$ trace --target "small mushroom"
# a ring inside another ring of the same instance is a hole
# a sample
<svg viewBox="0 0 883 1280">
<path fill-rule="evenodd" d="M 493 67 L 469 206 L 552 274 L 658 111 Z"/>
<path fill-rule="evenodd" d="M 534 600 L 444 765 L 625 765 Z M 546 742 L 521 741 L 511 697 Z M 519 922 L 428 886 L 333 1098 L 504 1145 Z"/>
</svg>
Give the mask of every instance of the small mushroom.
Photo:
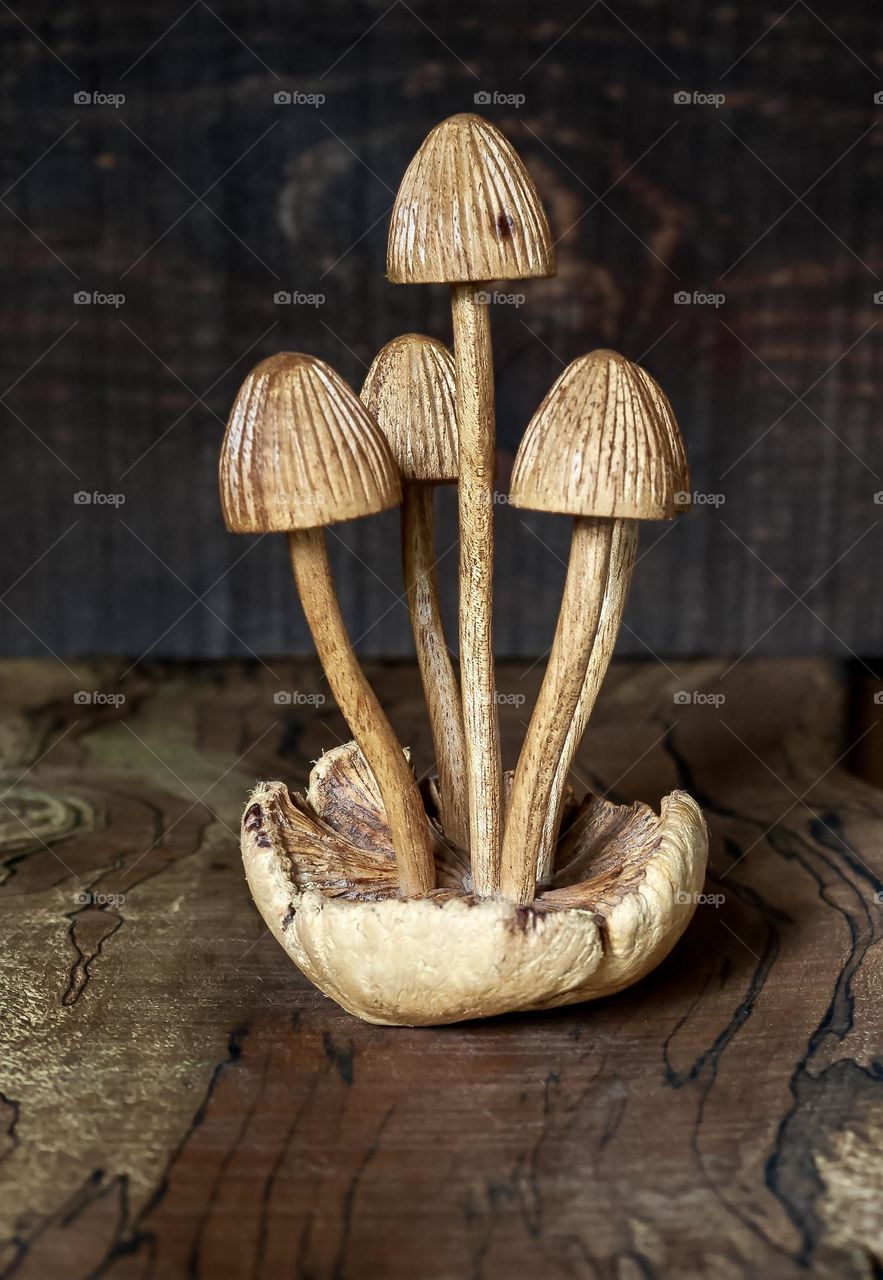
<svg viewBox="0 0 883 1280">
<path fill-rule="evenodd" d="M 522 162 L 498 129 L 475 114 L 459 114 L 444 121 L 430 132 L 408 167 L 398 191 L 390 223 L 387 260 L 388 278 L 397 283 L 445 282 L 451 284 L 459 453 L 460 586 L 459 623 L 462 700 L 466 740 L 471 864 L 477 893 L 492 894 L 498 888 L 502 806 L 502 776 L 494 675 L 492 627 L 494 432 L 494 388 L 486 282 L 553 275 L 555 269 L 552 239 L 539 196 Z"/>
<path fill-rule="evenodd" d="M 465 848 L 469 840 L 464 730 L 459 686 L 445 641 L 435 567 L 433 485 L 456 482 L 458 468 L 453 359 L 443 344 L 429 337 L 408 333 L 386 344 L 373 361 L 359 395 L 387 439 L 399 469 L 403 491 L 401 522 L 404 577 L 413 633 L 437 761 L 440 814 L 445 835 Z"/>
<path fill-rule="evenodd" d="M 559 766 L 572 724 L 577 725 L 567 749 L 575 749 L 600 684 L 625 601 L 620 579 L 629 572 L 634 553 L 620 527 L 622 521 L 672 518 L 676 513 L 676 494 L 689 488 L 689 475 L 681 437 L 667 401 L 649 375 L 615 352 L 597 351 L 573 361 L 555 383 L 530 422 L 515 459 L 510 500 L 517 507 L 574 515 L 572 543 L 561 607 L 548 665 L 520 756 L 512 788 L 503 844 L 501 890 L 519 904 L 533 901 L 538 871 L 549 872 L 550 851 L 539 868 L 545 825 L 560 805 L 560 795 L 552 797 L 556 782 L 563 789 Z M 600 644 L 597 637 L 609 576 L 618 579 L 609 592 L 609 619 Z M 617 561 L 611 565 L 611 548 L 617 538 Z"/>
<path fill-rule="evenodd" d="M 220 465 L 221 500 L 226 526 L 235 533 L 288 532 L 291 561 L 300 597 L 329 685 L 375 778 L 383 803 L 395 852 L 401 892 L 406 895 L 427 894 L 434 886 L 432 839 L 426 814 L 409 763 L 351 648 L 333 582 L 323 526 L 383 511 L 402 501 L 398 473 L 386 440 L 356 395 L 328 365 L 309 355 L 282 353 L 265 360 L 251 372 L 237 395 L 223 442 Z"/>
</svg>

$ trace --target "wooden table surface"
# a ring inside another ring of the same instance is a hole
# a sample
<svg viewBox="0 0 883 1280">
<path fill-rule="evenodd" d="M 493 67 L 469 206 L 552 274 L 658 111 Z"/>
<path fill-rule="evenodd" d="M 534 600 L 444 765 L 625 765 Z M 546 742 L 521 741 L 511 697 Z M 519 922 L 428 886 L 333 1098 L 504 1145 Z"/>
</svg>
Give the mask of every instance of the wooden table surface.
<svg viewBox="0 0 883 1280">
<path fill-rule="evenodd" d="M 615 666 L 578 764 L 582 781 L 623 801 L 686 785 L 704 807 L 712 831 L 708 896 L 674 955 L 638 987 L 602 1003 L 437 1030 L 383 1029 L 358 1023 L 309 986 L 264 929 L 241 876 L 236 833 L 244 797 L 257 777 L 304 782 L 310 760 L 346 733 L 312 664 L 154 666 L 123 675 L 126 663 L 75 663 L 77 679 L 55 663 L 0 663 L 4 959 L 0 997 L 0 1274 L 22 1280 L 92 1277 L 400 1278 L 877 1276 L 883 1264 L 883 1044 L 879 1003 L 883 794 L 845 773 L 844 687 L 838 667 L 817 662 L 744 660 L 725 676 L 726 663 Z M 374 666 L 371 674 L 420 770 L 432 763 L 416 677 L 411 667 Z M 540 675 L 502 666 L 501 691 L 526 695 L 501 707 L 509 764 Z"/>
</svg>

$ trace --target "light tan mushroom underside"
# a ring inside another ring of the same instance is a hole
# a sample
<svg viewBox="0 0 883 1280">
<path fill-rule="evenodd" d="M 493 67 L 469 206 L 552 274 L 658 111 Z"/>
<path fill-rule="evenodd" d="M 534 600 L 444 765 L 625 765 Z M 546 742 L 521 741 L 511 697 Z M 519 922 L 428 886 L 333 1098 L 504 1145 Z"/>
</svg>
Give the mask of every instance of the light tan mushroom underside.
<svg viewBox="0 0 883 1280">
<path fill-rule="evenodd" d="M 521 1010 L 537 1010 L 611 995 L 643 977 L 666 956 L 689 923 L 704 880 L 708 839 L 701 812 L 690 796 L 677 790 L 663 799 L 659 816 L 645 805 L 618 806 L 592 796 L 571 809 L 568 831 L 560 842 L 553 881 L 528 908 L 471 896 L 467 858 L 436 835 L 438 888 L 429 898 L 398 899 L 393 854 L 373 780 L 353 743 L 324 755 L 312 772 L 307 799 L 291 794 L 282 782 L 261 783 L 250 796 L 242 822 L 242 856 L 250 889 L 267 926 L 303 974 L 343 1008 L 369 1022 L 390 1025 L 437 1025 Z"/>
</svg>

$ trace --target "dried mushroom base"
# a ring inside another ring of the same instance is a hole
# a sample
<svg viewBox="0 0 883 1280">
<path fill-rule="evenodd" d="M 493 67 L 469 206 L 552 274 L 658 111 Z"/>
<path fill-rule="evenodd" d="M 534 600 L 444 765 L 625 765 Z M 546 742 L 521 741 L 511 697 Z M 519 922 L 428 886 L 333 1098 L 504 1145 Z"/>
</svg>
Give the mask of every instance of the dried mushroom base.
<svg viewBox="0 0 883 1280">
<path fill-rule="evenodd" d="M 305 976 L 343 1008 L 369 1022 L 391 1025 L 436 1025 L 520 1010 L 543 1009 L 613 994 L 644 976 L 668 954 L 691 918 L 706 868 L 707 836 L 701 812 L 690 796 L 677 790 L 663 799 L 659 816 L 642 803 L 622 807 L 593 796 L 569 806 L 552 876 L 528 907 L 472 895 L 468 855 L 448 842 L 433 819 L 437 888 L 424 898 L 399 898 L 395 861 L 383 808 L 371 774 L 354 742 L 327 752 L 314 767 L 306 798 L 291 793 L 283 782 L 260 783 L 249 799 L 242 821 L 242 857 L 251 892 L 267 926 Z M 433 793 L 429 788 L 426 808 L 433 813 Z"/>
</svg>

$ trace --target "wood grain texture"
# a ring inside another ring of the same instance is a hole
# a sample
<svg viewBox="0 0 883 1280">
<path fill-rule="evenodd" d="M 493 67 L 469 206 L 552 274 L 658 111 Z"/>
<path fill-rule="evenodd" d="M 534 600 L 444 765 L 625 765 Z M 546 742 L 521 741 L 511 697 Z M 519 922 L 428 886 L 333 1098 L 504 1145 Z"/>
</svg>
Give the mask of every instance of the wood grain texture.
<svg viewBox="0 0 883 1280">
<path fill-rule="evenodd" d="M 494 664 L 493 614 L 495 425 L 494 408 L 494 376 L 488 307 L 468 284 L 454 284 L 451 289 L 459 450 L 458 512 L 459 516 L 459 636 L 461 687 L 467 766 L 470 857 L 476 893 L 492 895 L 499 886 L 503 810 L 502 773 Z"/>
<path fill-rule="evenodd" d="M 458 442 L 455 403 L 455 380 L 453 360 L 450 351 L 438 340 L 420 334 L 405 334 L 387 343 L 373 360 L 360 391 L 360 397 L 377 423 L 389 444 L 403 481 L 418 481 L 433 484 L 456 481 L 458 474 Z"/>
<path fill-rule="evenodd" d="M 125 705 L 74 705 L 72 677 L 47 662 L 0 663 L 0 746 L 4 770 L 2 926 L 5 941 L 0 1028 L 0 1270 L 13 1279 L 274 1280 L 278 1276 L 508 1280 L 734 1275 L 743 1280 L 873 1280 L 883 1220 L 879 1194 L 883 1085 L 880 1081 L 883 795 L 846 774 L 838 758 L 851 741 L 837 732 L 847 695 L 840 669 L 812 661 L 746 661 L 724 676 L 728 662 L 613 665 L 575 764 L 579 777 L 619 802 L 657 799 L 677 785 L 696 794 L 711 824 L 712 853 L 706 901 L 669 961 L 636 988 L 597 1004 L 437 1031 L 371 1028 L 344 1014 L 307 984 L 263 926 L 243 882 L 237 832 L 245 795 L 258 778 L 281 777 L 302 789 L 312 761 L 347 731 L 331 705 L 273 702 L 279 685 L 315 694 L 323 689 L 318 664 L 144 666 L 123 680 L 123 663 L 83 664 L 82 688 L 124 692 Z M 421 772 L 433 761 L 416 668 L 374 663 L 368 674 Z M 521 736 L 521 709 L 500 706 L 507 757 Z M 680 689 L 724 693 L 723 707 L 673 701 Z M 522 671 L 501 666 L 503 688 Z M 534 697 L 536 671 L 521 685 Z"/>
<path fill-rule="evenodd" d="M 329 686 L 376 780 L 386 811 L 395 855 L 400 888 L 404 897 L 426 894 L 435 884 L 431 836 L 428 822 L 415 778 L 400 744 L 351 647 L 336 594 L 323 529 L 301 529 L 288 535 L 292 566 L 302 604 Z"/>
<path fill-rule="evenodd" d="M 427 485 L 405 482 L 402 509 L 403 570 L 416 652 L 436 755 L 441 819 L 446 836 L 463 848 L 469 845 L 468 777 L 466 767 L 467 752 L 460 687 L 445 638 L 437 578 L 432 488 Z"/>
<path fill-rule="evenodd" d="M 565 743 L 586 683 L 587 668 L 597 640 L 616 521 L 581 516 L 574 521 L 568 569 L 552 647 L 538 698 L 535 703 L 520 754 L 506 813 L 501 861 L 500 890 L 507 898 L 523 905 L 532 902 L 535 892 L 544 829 L 553 807 L 552 791 Z"/>
<path fill-rule="evenodd" d="M 578 806 L 558 853 L 553 882 L 528 909 L 500 899 L 474 896 L 468 860 L 439 839 L 435 847 L 437 889 L 430 896 L 404 900 L 396 895 L 389 864 L 390 834 L 376 786 L 367 792 L 363 784 L 365 769 L 358 747 L 352 742 L 335 749 L 332 777 L 323 758 L 313 771 L 305 797 L 280 782 L 260 783 L 249 795 L 241 826 L 242 860 L 250 891 L 268 929 L 300 971 L 347 1012 L 376 1025 L 434 1027 L 515 1012 L 533 1012 L 608 996 L 637 982 L 665 959 L 690 924 L 705 877 L 708 841 L 704 820 L 694 800 L 682 789 L 662 798 L 658 815 L 647 805 L 618 806 L 593 795 Z M 340 859 L 329 868 L 329 834 Z M 369 821 L 352 822 L 353 807 Z"/>
<path fill-rule="evenodd" d="M 464 848 L 469 841 L 466 753 L 460 690 L 445 638 L 436 568 L 435 527 L 431 484 L 456 481 L 458 473 L 458 439 L 455 406 L 455 376 L 452 355 L 439 341 L 412 333 L 392 340 L 375 357 L 359 394 L 389 443 L 404 483 L 401 522 L 403 571 L 414 642 L 436 750 L 442 820 L 446 834 Z"/>
<path fill-rule="evenodd" d="M 631 519 L 667 519 L 688 508 L 691 502 L 689 469 L 680 432 L 668 399 L 647 372 L 613 351 L 599 350 L 575 359 L 558 377 L 528 425 L 518 451 L 512 475 L 510 502 L 532 510 Z"/>
<path fill-rule="evenodd" d="M 567 791 L 570 769 L 585 732 L 613 655 L 631 582 L 638 542 L 638 523 L 630 520 L 616 520 L 613 526 L 606 579 L 595 638 L 588 660 L 585 677 L 555 770 L 546 807 L 537 862 L 537 881 L 542 884 L 551 873 Z"/>
<path fill-rule="evenodd" d="M 221 448 L 220 471 L 221 502 L 228 530 L 241 533 L 262 533 L 309 529 L 370 515 L 397 505 L 402 499 L 398 473 L 389 446 L 356 395 L 330 366 L 312 356 L 282 352 L 261 362 L 247 377 L 234 402 Z"/>
<path fill-rule="evenodd" d="M 387 276 L 392 283 L 480 282 L 551 276 L 555 271 L 555 255 L 549 226 L 539 195 L 521 159 L 497 127 L 475 114 L 463 113 L 444 120 L 431 131 L 408 166 L 397 193 L 390 222 L 387 255 Z"/>
<path fill-rule="evenodd" d="M 43 554 L 0 611 L 3 653 L 114 653 L 220 657 L 312 652 L 309 630 L 281 587 L 289 570 L 283 542 L 248 556 L 225 533 L 216 500 L 217 448 L 230 405 L 248 367 L 278 349 L 315 352 L 356 387 L 381 344 L 410 330 L 451 338 L 444 289 L 395 287 L 383 280 L 389 205 L 417 143 L 447 114 L 482 111 L 510 138 L 542 194 L 557 247 L 558 275 L 517 288 L 526 303 L 493 308 L 499 474 L 506 478 L 526 421 L 566 362 L 592 347 L 615 347 L 659 378 L 679 415 L 699 493 L 724 495 L 724 506 L 698 508 L 649 551 L 631 594 L 620 655 L 768 654 L 882 652 L 883 594 L 877 589 L 883 532 L 873 494 L 883 489 L 878 407 L 883 397 L 883 327 L 874 298 L 883 276 L 878 86 L 853 53 L 875 70 L 883 49 L 883 11 L 864 0 L 844 0 L 830 11 L 798 3 L 775 24 L 766 0 L 676 8 L 666 0 L 623 0 L 594 7 L 566 0 L 542 13 L 524 0 L 478 0 L 466 6 L 328 0 L 302 24 L 291 10 L 229 0 L 193 7 L 170 0 L 142 7 L 12 1 L 0 14 L 4 149 L 0 237 L 7 278 L 0 305 L 2 375 L 9 537 L 0 547 L 2 591 Z M 499 652 L 531 659 L 548 648 L 564 575 L 511 509 L 498 513 L 496 627 Z M 373 574 L 398 587 L 395 517 L 341 532 L 361 559 L 329 540 L 349 626 L 365 654 L 411 655 L 410 618 Z M 553 516 L 526 522 L 563 559 L 570 530 Z M 126 92 L 124 108 L 76 105 L 77 89 Z M 325 93 L 322 109 L 275 105 L 278 89 Z M 123 493 L 124 509 L 73 506 L 76 491 Z M 78 289 L 125 293 L 123 307 L 74 305 Z M 526 93 L 524 105 L 472 105 L 479 90 Z M 673 101 L 678 90 L 725 93 L 721 107 Z M 438 506 L 440 547 L 455 540 L 448 494 Z M 324 306 L 276 304 L 277 290 L 325 296 Z M 198 593 L 227 575 L 201 607 L 162 562 Z M 453 576 L 442 575 L 443 604 L 455 615 Z M 506 584 L 528 583 L 533 610 Z M 726 296 L 720 307 L 693 302 L 693 294 Z M 666 603 L 676 577 L 679 609 Z M 39 41 L 59 53 L 81 83 Z"/>
</svg>

